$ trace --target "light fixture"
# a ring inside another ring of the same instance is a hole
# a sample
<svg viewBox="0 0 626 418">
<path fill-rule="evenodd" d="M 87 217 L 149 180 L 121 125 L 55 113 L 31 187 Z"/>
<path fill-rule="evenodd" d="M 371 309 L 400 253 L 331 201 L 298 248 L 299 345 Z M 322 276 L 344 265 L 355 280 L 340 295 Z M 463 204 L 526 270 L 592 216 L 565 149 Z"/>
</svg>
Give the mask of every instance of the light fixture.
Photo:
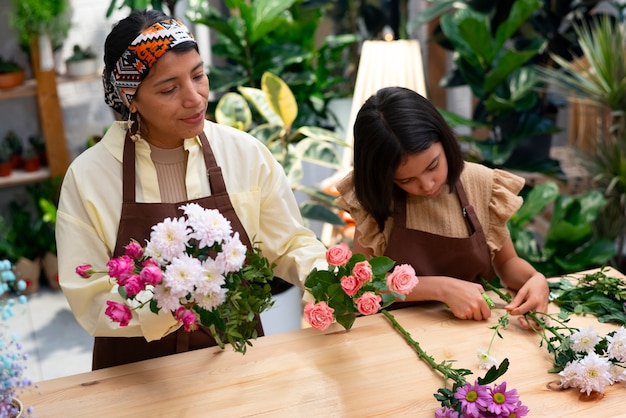
<svg viewBox="0 0 626 418">
<path fill-rule="evenodd" d="M 346 134 L 346 142 L 353 144 L 353 127 L 356 116 L 364 102 L 378 90 L 384 87 L 397 86 L 409 88 L 426 97 L 426 88 L 421 49 L 418 40 L 397 40 L 393 41 L 375 40 L 364 41 L 362 46 L 349 119 L 345 130 Z M 347 148 L 342 157 L 342 166 L 351 167 L 352 151 Z"/>
</svg>

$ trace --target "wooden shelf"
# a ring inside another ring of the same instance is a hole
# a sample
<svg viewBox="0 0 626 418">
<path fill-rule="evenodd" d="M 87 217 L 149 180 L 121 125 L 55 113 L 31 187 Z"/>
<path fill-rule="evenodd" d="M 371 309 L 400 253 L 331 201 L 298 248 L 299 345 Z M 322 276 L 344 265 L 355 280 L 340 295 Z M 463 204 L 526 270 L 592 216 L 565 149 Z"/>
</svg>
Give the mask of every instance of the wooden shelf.
<svg viewBox="0 0 626 418">
<path fill-rule="evenodd" d="M 31 172 L 27 172 L 19 169 L 13 170 L 10 176 L 0 177 L 0 188 L 23 185 L 28 184 L 39 182 L 50 178 L 50 171 L 48 167 L 42 167 L 37 171 Z"/>
<path fill-rule="evenodd" d="M 6 89 L 0 89 L 0 100 L 4 100 L 22 97 L 36 96 L 37 92 L 36 88 L 37 84 L 35 79 L 27 79 L 25 83 L 20 86 L 14 88 Z"/>
</svg>

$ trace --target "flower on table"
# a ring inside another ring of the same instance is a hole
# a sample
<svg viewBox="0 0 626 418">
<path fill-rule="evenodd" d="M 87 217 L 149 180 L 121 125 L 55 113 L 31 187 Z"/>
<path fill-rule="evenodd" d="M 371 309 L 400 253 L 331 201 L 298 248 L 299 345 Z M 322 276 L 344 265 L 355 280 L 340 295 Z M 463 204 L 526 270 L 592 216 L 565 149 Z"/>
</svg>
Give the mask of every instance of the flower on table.
<svg viewBox="0 0 626 418">
<path fill-rule="evenodd" d="M 397 299 L 403 300 L 406 294 L 410 293 L 417 284 L 418 279 L 413 268 L 409 265 L 402 265 L 396 266 L 393 272 L 389 273 L 395 263 L 387 257 L 381 256 L 368 259 L 362 254 L 353 254 L 345 242 L 327 249 L 326 258 L 330 269 L 324 270 L 314 269 L 308 276 L 305 282 L 305 287 L 315 298 L 316 303 L 308 302 L 304 309 L 304 320 L 317 330 L 325 330 L 330 326 L 334 319 L 346 329 L 350 329 L 357 315 L 371 315 L 377 313 L 383 308 L 388 306 Z"/>
<path fill-rule="evenodd" d="M 385 308 L 396 300 L 404 300 L 406 294 L 411 293 L 419 281 L 412 266 L 406 264 L 394 266 L 394 261 L 384 256 L 368 259 L 362 254 L 352 253 L 347 245 L 343 243 L 330 248 L 325 255 L 330 268 L 326 270 L 314 269 L 305 280 L 305 287 L 313 296 L 316 302 L 308 302 L 304 309 L 304 319 L 316 330 L 326 330 L 335 320 L 347 330 L 351 329 L 357 314 L 368 315 L 380 312 L 386 317 L 405 340 L 432 369 L 440 372 L 447 383 L 433 395 L 442 405 L 435 413 L 435 417 L 459 418 L 464 417 L 522 417 L 528 415 L 528 408 L 521 403 L 515 389 L 506 391 L 506 382 L 492 387 L 488 386 L 504 374 L 508 368 L 508 359 L 504 360 L 499 366 L 491 365 L 483 378 L 479 378 L 473 383 L 467 383 L 465 376 L 473 373 L 469 369 L 454 368 L 450 361 L 437 362 L 421 348 L 420 344 L 407 332 Z M 452 388 L 447 387 L 448 381 L 452 381 Z"/>
<path fill-rule="evenodd" d="M 88 264 L 77 266 L 75 271 L 80 277 L 89 278 L 96 273 L 107 273 L 116 286 L 124 303 L 108 300 L 105 314 L 120 326 L 128 326 L 133 319 L 133 311 L 148 305 L 154 314 L 162 310 L 169 311 L 186 331 L 194 331 L 201 326 L 208 327 L 217 343 L 224 349 L 224 339 L 237 351 L 245 353 L 247 345 L 251 345 L 250 340 L 257 337 L 256 327 L 259 314 L 272 305 L 270 282 L 273 278 L 273 268 L 257 246 L 249 250 L 241 241 L 237 232 L 233 233 L 230 223 L 218 210 L 204 208 L 194 203 L 181 206 L 184 215 L 179 218 L 167 218 L 152 227 L 150 238 L 144 248 L 134 239 L 125 248 L 125 255 L 108 260 L 105 271 L 98 271 Z"/>
</svg>

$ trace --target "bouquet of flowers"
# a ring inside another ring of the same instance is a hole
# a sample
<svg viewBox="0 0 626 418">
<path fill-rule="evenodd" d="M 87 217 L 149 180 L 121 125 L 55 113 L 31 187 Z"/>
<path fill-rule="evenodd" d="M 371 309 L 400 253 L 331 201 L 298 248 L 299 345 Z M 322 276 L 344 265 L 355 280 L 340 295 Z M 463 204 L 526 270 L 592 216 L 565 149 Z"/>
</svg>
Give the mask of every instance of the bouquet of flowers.
<svg viewBox="0 0 626 418">
<path fill-rule="evenodd" d="M 152 227 L 150 238 L 145 247 L 133 240 L 127 245 L 125 255 L 108 260 L 106 272 L 115 283 L 124 303 L 107 300 L 106 315 L 121 326 L 127 326 L 133 317 L 133 311 L 148 304 L 152 312 L 157 313 L 162 310 L 170 311 L 186 331 L 194 331 L 201 325 L 209 328 L 217 343 L 223 348 L 226 340 L 238 352 L 244 353 L 251 340 L 257 337 L 258 315 L 272 305 L 270 282 L 273 278 L 273 268 L 257 246 L 251 249 L 242 244 L 237 233 L 233 234 L 230 222 L 217 210 L 203 208 L 197 204 L 181 205 L 184 217 L 176 218 L 167 218 Z M 82 278 L 88 278 L 97 271 L 89 264 L 77 266 L 76 271 Z"/>
<path fill-rule="evenodd" d="M 409 264 L 398 265 L 393 269 L 395 262 L 385 256 L 375 257 L 368 260 L 363 254 L 353 254 L 344 242 L 329 249 L 326 254 L 329 270 L 312 270 L 305 282 L 305 287 L 313 296 L 316 302 L 308 302 L 304 309 L 304 319 L 316 330 L 326 330 L 335 320 L 347 330 L 351 328 L 358 314 L 369 315 L 381 312 L 417 353 L 429 366 L 443 374 L 446 384 L 433 395 L 441 404 L 441 408 L 436 411 L 435 416 L 440 418 L 479 417 L 522 417 L 528 415 L 528 408 L 521 403 L 515 389 L 507 390 L 506 382 L 490 387 L 489 385 L 504 374 L 508 369 L 508 359 L 504 360 L 498 367 L 491 366 L 483 378 L 479 378 L 472 383 L 467 382 L 466 376 L 473 373 L 468 369 L 454 368 L 450 361 L 437 362 L 421 348 L 420 344 L 398 323 L 394 316 L 385 309 L 396 300 L 404 300 L 407 294 L 411 293 L 419 281 L 413 268 Z M 448 379 L 453 381 L 452 388 L 447 387 Z"/>
<path fill-rule="evenodd" d="M 7 260 L 0 260 L 0 312 L 2 320 L 2 327 L 0 327 L 0 417 L 7 417 L 16 416 L 20 411 L 21 405 L 17 398 L 18 390 L 33 385 L 32 381 L 23 374 L 26 368 L 25 362 L 29 356 L 21 351 L 22 347 L 16 336 L 7 336 L 3 328 L 14 313 L 13 309 L 17 299 L 17 303 L 26 303 L 26 296 L 20 294 L 26 287 L 26 282 L 16 277 L 12 264 Z M 25 412 L 30 415 L 30 408 Z"/>
</svg>

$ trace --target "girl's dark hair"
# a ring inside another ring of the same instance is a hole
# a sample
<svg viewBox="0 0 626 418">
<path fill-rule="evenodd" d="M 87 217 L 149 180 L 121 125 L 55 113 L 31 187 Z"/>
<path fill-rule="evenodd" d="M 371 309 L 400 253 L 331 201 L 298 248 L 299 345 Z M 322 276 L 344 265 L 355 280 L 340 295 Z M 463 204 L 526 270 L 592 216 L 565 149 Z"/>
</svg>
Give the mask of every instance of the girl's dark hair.
<svg viewBox="0 0 626 418">
<path fill-rule="evenodd" d="M 391 204 L 395 193 L 405 193 L 394 184 L 395 172 L 402 161 L 411 155 L 421 153 L 437 142 L 441 142 L 448 162 L 448 174 L 447 183 L 451 192 L 463 169 L 464 161 L 462 152 L 453 131 L 433 105 L 424 97 L 412 90 L 401 87 L 387 87 L 379 90 L 364 103 L 357 115 L 354 126 L 354 160 L 353 177 L 356 197 L 361 205 L 375 220 L 381 232 L 388 217 L 393 215 Z"/>
<path fill-rule="evenodd" d="M 104 51 L 105 75 L 107 78 L 119 59 L 131 43 L 141 32 L 155 23 L 171 18 L 159 10 L 135 10 L 128 16 L 117 23 L 113 28 L 105 40 Z M 172 51 L 183 52 L 193 48 L 198 50 L 197 45 L 193 42 L 184 42 L 171 49 Z"/>
</svg>

